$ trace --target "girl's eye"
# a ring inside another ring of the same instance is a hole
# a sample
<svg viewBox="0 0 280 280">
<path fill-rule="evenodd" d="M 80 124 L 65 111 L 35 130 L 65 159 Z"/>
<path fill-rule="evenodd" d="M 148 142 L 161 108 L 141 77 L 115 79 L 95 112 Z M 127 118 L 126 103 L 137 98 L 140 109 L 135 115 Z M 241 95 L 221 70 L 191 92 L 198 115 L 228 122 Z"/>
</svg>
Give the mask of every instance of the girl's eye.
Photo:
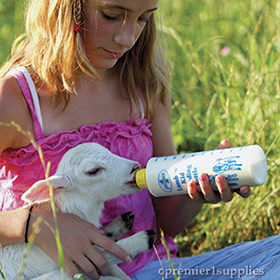
<svg viewBox="0 0 280 280">
<path fill-rule="evenodd" d="M 145 23 L 148 23 L 149 19 L 150 18 L 139 18 L 139 20 Z"/>
<path fill-rule="evenodd" d="M 148 23 L 153 13 L 147 13 L 149 14 L 145 14 L 141 17 L 139 17 L 139 20 L 143 22 Z"/>
<path fill-rule="evenodd" d="M 102 13 L 103 17 L 107 20 L 112 21 L 119 19 L 119 16 L 109 16 L 109 15 L 104 13 L 103 11 Z"/>
</svg>

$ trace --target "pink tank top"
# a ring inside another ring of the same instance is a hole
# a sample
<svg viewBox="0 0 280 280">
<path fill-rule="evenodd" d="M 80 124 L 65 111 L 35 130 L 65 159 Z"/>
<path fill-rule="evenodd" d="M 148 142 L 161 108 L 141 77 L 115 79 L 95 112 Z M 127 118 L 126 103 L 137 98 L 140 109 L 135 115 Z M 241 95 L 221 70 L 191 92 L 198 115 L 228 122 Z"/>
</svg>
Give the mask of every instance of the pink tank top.
<svg viewBox="0 0 280 280">
<path fill-rule="evenodd" d="M 54 174 L 61 157 L 70 149 L 82 143 L 91 142 L 95 142 L 100 144 L 107 148 L 112 152 L 122 157 L 137 161 L 144 167 L 153 153 L 151 138 L 150 123 L 144 118 L 139 118 L 133 121 L 129 120 L 119 123 L 109 121 L 101 123 L 97 125 L 84 125 L 79 130 L 63 131 L 56 132 L 46 137 L 43 134 L 41 114 L 37 93 L 35 87 L 27 70 L 23 66 L 10 71 L 9 74 L 13 75 L 17 80 L 28 105 L 33 119 L 33 126 L 37 145 L 41 146 L 43 153 L 45 162 L 51 161 L 51 168 L 50 175 Z M 22 194 L 35 182 L 45 178 L 43 167 L 39 158 L 38 153 L 32 144 L 18 150 L 6 149 L 0 156 L 0 211 L 7 211 L 19 208 L 25 205 L 21 198 Z M 102 224 L 105 225 L 117 216 L 126 212 L 131 211 L 135 216 L 134 225 L 132 229 L 126 236 L 130 235 L 142 230 L 156 229 L 156 221 L 150 195 L 147 190 L 143 190 L 138 193 L 111 200 L 105 203 L 105 208 L 101 220 Z M 138 254 L 131 264 L 120 264 L 120 267 L 131 277 L 147 263 L 152 260 L 158 259 L 153 248 L 149 252 Z M 172 257 L 175 257 L 177 248 L 171 237 L 166 236 L 166 240 L 171 252 Z M 161 245 L 157 245 L 157 251 L 161 258 L 166 258 L 166 253 L 165 248 Z"/>
</svg>

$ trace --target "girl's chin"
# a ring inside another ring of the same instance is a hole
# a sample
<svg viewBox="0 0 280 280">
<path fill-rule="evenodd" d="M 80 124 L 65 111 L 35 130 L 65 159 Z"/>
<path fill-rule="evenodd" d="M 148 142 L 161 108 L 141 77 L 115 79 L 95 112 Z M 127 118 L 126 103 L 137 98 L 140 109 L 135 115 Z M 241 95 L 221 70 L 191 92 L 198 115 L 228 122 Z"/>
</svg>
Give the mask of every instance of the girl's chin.
<svg viewBox="0 0 280 280">
<path fill-rule="evenodd" d="M 112 61 L 105 63 L 92 64 L 93 66 L 97 71 L 98 72 L 103 72 L 107 70 L 110 70 L 116 66 L 118 60 L 114 60 L 116 61 Z"/>
</svg>

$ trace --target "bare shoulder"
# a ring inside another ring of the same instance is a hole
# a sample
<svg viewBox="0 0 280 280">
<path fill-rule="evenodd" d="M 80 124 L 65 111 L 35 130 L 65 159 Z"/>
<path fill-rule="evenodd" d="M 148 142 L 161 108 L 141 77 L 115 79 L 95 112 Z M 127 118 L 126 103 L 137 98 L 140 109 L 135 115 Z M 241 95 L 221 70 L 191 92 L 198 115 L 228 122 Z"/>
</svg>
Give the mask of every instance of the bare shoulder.
<svg viewBox="0 0 280 280">
<path fill-rule="evenodd" d="M 29 110 L 28 106 L 23 95 L 16 79 L 12 76 L 8 75 L 0 79 L 0 123 L 1 121 L 0 130 L 0 152 L 9 147 L 16 149 L 28 145 L 30 141 L 13 127 L 3 124 L 9 124 L 13 121 L 14 122 L 22 127 L 22 129 L 31 131 L 33 130 L 32 119 Z"/>
</svg>

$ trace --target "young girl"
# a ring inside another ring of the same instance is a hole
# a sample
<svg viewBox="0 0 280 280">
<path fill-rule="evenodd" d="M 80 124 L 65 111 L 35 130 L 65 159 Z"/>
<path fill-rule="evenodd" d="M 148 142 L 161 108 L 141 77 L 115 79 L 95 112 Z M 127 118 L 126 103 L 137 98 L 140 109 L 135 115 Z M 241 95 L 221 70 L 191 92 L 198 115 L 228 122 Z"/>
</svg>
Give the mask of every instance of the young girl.
<svg viewBox="0 0 280 280">
<path fill-rule="evenodd" d="M 168 84 L 168 66 L 159 46 L 156 35 L 155 13 L 158 8 L 158 0 L 67 0 L 31 0 L 27 16 L 26 33 L 16 41 L 12 57 L 1 69 L 0 90 L 0 122 L 9 124 L 13 121 L 30 134 L 41 147 L 44 154 L 44 160 L 51 163 L 51 175 L 55 172 L 58 163 L 65 152 L 78 144 L 88 142 L 98 142 L 117 155 L 138 161 L 144 167 L 150 157 L 176 154 L 170 130 L 170 110 L 171 100 Z M 0 125 L 0 242 L 2 246 L 24 241 L 24 236 L 28 239 L 38 215 L 54 226 L 52 213 L 33 208 L 27 228 L 28 208 L 20 208 L 25 205 L 21 200 L 21 195 L 36 181 L 45 178 L 44 170 L 37 152 L 29 138 L 12 126 Z M 172 257 L 176 257 L 176 246 L 171 237 L 179 233 L 199 212 L 204 202 L 216 203 L 221 200 L 228 201 L 232 200 L 232 193 L 223 176 L 216 178 L 220 193 L 214 192 L 208 181 L 207 177 L 204 173 L 200 178 L 201 193 L 193 181 L 188 186 L 188 195 L 154 199 L 145 189 L 138 193 L 110 201 L 106 203 L 102 219 L 104 225 L 123 212 L 132 211 L 135 216 L 135 222 L 130 234 L 143 230 L 163 228 Z M 99 275 L 107 275 L 109 271 L 107 262 L 91 245 L 95 244 L 111 252 L 125 262 L 121 267 L 130 277 L 157 257 L 153 249 L 146 253 L 140 254 L 131 262 L 126 252 L 105 237 L 92 225 L 72 215 L 57 213 L 58 221 L 65 260 L 65 269 L 72 276 L 79 272 L 74 264 L 79 265 L 91 279 L 98 279 Z M 49 256 L 58 261 L 55 238 L 48 227 L 42 224 L 35 241 Z M 158 238 L 156 242 L 157 252 L 161 258 L 167 257 L 165 251 Z M 251 189 L 245 186 L 241 188 L 242 196 L 247 197 Z M 218 148 L 229 147 L 228 141 L 222 141 Z M 154 277 L 159 278 L 158 272 L 154 270 Z"/>
</svg>

